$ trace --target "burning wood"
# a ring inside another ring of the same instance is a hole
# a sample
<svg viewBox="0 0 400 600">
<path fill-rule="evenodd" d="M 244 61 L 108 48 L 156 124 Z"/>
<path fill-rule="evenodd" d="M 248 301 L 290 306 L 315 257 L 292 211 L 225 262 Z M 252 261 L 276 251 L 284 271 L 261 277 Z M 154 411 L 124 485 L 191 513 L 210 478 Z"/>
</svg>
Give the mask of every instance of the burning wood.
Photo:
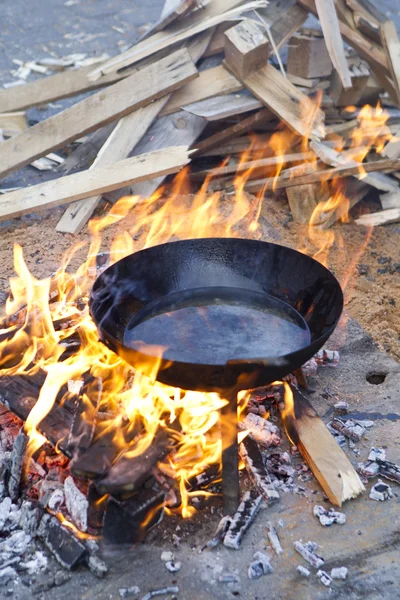
<svg viewBox="0 0 400 600">
<path fill-rule="evenodd" d="M 263 498 L 267 503 L 274 502 L 279 500 L 279 493 L 276 491 L 269 474 L 265 466 L 261 452 L 256 442 L 248 436 L 244 439 L 239 448 L 240 456 L 244 463 L 249 476 L 257 492 L 261 494 Z"/>
<path fill-rule="evenodd" d="M 254 414 L 250 413 L 242 420 L 244 421 L 239 422 L 238 426 L 241 431 L 248 431 L 251 438 L 261 446 L 265 448 L 269 448 L 272 446 L 278 446 L 281 442 L 281 433 L 278 427 L 266 419 Z"/>
<path fill-rule="evenodd" d="M 228 530 L 224 538 L 223 542 L 226 547 L 233 549 L 238 550 L 245 534 L 254 520 L 260 508 L 262 500 L 262 496 L 255 496 L 250 493 L 252 492 L 246 492 L 244 495 L 236 513 L 233 517 Z"/>
</svg>

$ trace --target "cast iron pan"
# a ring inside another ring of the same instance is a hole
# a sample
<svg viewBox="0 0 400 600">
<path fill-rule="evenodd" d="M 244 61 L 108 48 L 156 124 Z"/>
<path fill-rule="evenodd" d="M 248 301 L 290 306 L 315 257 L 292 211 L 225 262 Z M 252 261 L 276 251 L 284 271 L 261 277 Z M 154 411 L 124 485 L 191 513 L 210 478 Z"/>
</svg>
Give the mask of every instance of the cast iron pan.
<svg viewBox="0 0 400 600">
<path fill-rule="evenodd" d="M 159 365 L 157 379 L 166 384 L 186 389 L 219 390 L 236 387 L 243 388 L 265 385 L 288 374 L 308 360 L 323 346 L 338 322 L 343 306 L 343 296 L 339 283 L 328 270 L 315 260 L 294 250 L 274 244 L 244 239 L 212 238 L 180 241 L 152 247 L 133 254 L 114 264 L 101 274 L 93 286 L 90 301 L 90 312 L 98 328 L 100 339 L 135 368 L 150 374 Z"/>
</svg>

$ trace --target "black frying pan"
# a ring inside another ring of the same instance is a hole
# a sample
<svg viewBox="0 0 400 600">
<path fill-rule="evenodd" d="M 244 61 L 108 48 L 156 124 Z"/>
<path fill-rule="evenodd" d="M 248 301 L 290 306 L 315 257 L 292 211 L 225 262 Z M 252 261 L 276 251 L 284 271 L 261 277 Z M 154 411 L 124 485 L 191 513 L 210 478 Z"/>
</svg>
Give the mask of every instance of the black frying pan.
<svg viewBox="0 0 400 600">
<path fill-rule="evenodd" d="M 100 339 L 133 366 L 149 373 L 159 361 L 160 349 L 163 357 L 157 377 L 160 382 L 185 389 L 218 390 L 236 387 L 254 387 L 267 384 L 286 375 L 303 364 L 321 348 L 335 328 L 343 308 L 343 296 L 339 283 L 328 270 L 312 258 L 291 249 L 273 244 L 245 239 L 212 238 L 180 241 L 157 246 L 134 253 L 111 266 L 95 281 L 90 300 L 90 312 L 98 328 Z"/>
</svg>

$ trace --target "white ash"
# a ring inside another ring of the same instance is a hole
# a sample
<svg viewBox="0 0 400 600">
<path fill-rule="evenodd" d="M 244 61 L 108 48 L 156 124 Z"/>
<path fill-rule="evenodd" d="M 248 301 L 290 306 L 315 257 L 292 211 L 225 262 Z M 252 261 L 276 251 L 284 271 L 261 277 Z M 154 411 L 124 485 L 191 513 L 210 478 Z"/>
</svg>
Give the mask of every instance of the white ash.
<svg viewBox="0 0 400 600">
<path fill-rule="evenodd" d="M 330 575 L 332 579 L 335 579 L 346 580 L 348 575 L 348 569 L 345 567 L 341 567 L 337 568 L 333 568 L 331 571 Z"/>
<path fill-rule="evenodd" d="M 88 566 L 90 571 L 95 575 L 100 578 L 104 577 L 108 572 L 108 568 L 106 564 L 102 559 L 95 555 L 90 555 L 87 561 Z"/>
<path fill-rule="evenodd" d="M 332 581 L 332 579 L 329 574 L 322 570 L 319 570 L 316 575 L 324 586 L 328 587 L 331 585 Z"/>
<path fill-rule="evenodd" d="M 85 532 L 87 531 L 87 521 L 88 501 L 84 494 L 78 489 L 72 477 L 70 476 L 66 478 L 64 485 L 64 490 L 66 507 L 71 519 L 80 531 Z"/>
<path fill-rule="evenodd" d="M 15 581 L 18 579 L 18 575 L 15 569 L 9 566 L 6 567 L 1 569 L 0 570 L 0 585 L 4 586 L 8 584 L 11 581 Z"/>
<path fill-rule="evenodd" d="M 314 355 L 314 358 L 319 365 L 325 367 L 338 367 L 340 359 L 340 355 L 338 351 L 326 349 L 322 349 Z"/>
<path fill-rule="evenodd" d="M 268 420 L 254 414 L 250 413 L 238 424 L 239 430 L 244 431 L 248 431 L 250 436 L 262 447 L 267 448 L 280 445 L 282 437 L 280 429 Z"/>
<path fill-rule="evenodd" d="M 29 501 L 23 501 L 23 502 L 19 511 L 20 515 L 19 523 L 19 527 L 22 528 L 25 533 L 34 537 L 36 535 L 39 519 L 40 521 L 40 511 L 36 508 L 32 508 L 32 503 Z"/>
<path fill-rule="evenodd" d="M 63 489 L 59 488 L 56 488 L 51 494 L 48 500 L 47 505 L 50 510 L 54 512 L 58 512 L 60 508 L 64 503 L 65 502 L 65 498 Z"/>
<path fill-rule="evenodd" d="M 310 541 L 304 544 L 300 541 L 294 541 L 294 549 L 310 564 L 315 568 L 321 567 L 324 563 L 324 559 L 320 556 L 316 554 L 316 550 L 318 549 L 318 545 L 314 542 Z"/>
<path fill-rule="evenodd" d="M 226 547 L 233 549 L 238 550 L 242 542 L 244 535 L 254 520 L 260 508 L 263 499 L 261 495 L 254 497 L 249 490 L 244 494 L 240 504 L 231 522 L 228 530 L 224 538 L 223 542 Z"/>
<path fill-rule="evenodd" d="M 357 418 L 356 422 L 357 424 L 366 429 L 368 429 L 374 426 L 374 421 L 370 420 L 358 420 Z"/>
<path fill-rule="evenodd" d="M 125 588 L 120 588 L 119 590 L 119 594 L 121 598 L 126 598 L 134 596 L 139 594 L 140 593 L 140 589 L 137 585 Z"/>
<path fill-rule="evenodd" d="M 12 502 L 10 497 L 6 497 L 0 504 L 0 531 L 2 531 L 3 530 L 9 516 L 10 510 L 11 510 Z"/>
<path fill-rule="evenodd" d="M 33 575 L 44 571 L 47 567 L 48 563 L 48 559 L 42 551 L 36 551 L 28 561 L 21 563 L 21 567 L 27 571 L 29 575 Z"/>
<path fill-rule="evenodd" d="M 346 515 L 332 508 L 328 509 L 320 505 L 315 505 L 313 508 L 313 513 L 319 520 L 321 524 L 325 527 L 329 526 L 335 523 L 342 525 L 342 524 L 346 523 Z"/>
<path fill-rule="evenodd" d="M 377 459 L 385 461 L 386 459 L 386 453 L 385 449 L 381 448 L 376 448 L 372 447 L 368 456 L 367 460 L 370 461 L 376 461 Z"/>
<path fill-rule="evenodd" d="M 393 493 L 391 487 L 387 484 L 378 479 L 378 483 L 375 484 L 371 489 L 369 496 L 369 498 L 378 501 L 385 501 L 393 497 Z"/>
<path fill-rule="evenodd" d="M 227 515 L 222 517 L 217 526 L 217 528 L 213 538 L 207 542 L 206 547 L 210 549 L 214 548 L 220 544 L 224 538 L 230 526 L 232 521 L 232 516 Z"/>
<path fill-rule="evenodd" d="M 334 410 L 339 414 L 347 414 L 349 409 L 349 406 L 347 402 L 345 401 L 339 401 L 334 404 Z"/>
<path fill-rule="evenodd" d="M 275 528 L 270 521 L 267 524 L 268 530 L 269 528 L 268 536 L 271 546 L 277 555 L 279 555 L 283 553 L 283 549 L 280 542 L 277 532 Z"/>
<path fill-rule="evenodd" d="M 181 562 L 177 561 L 178 562 L 172 561 L 167 561 L 165 564 L 166 569 L 170 572 L 172 573 L 177 572 L 180 570 L 181 566 Z"/>
<path fill-rule="evenodd" d="M 174 561 L 175 559 L 173 552 L 167 551 L 163 551 L 161 555 L 161 560 L 165 562 Z"/>
<path fill-rule="evenodd" d="M 248 568 L 248 575 L 249 579 L 255 579 L 260 577 L 263 575 L 269 574 L 273 572 L 272 566 L 270 562 L 270 558 L 265 554 L 259 551 L 253 555 L 253 560 L 250 564 Z"/>
<path fill-rule="evenodd" d="M 305 577 L 309 577 L 310 576 L 310 572 L 308 569 L 301 565 L 298 565 L 296 569 L 301 575 Z"/>
<path fill-rule="evenodd" d="M 0 553 L 6 553 L 20 555 L 24 554 L 28 549 L 32 541 L 32 537 L 26 534 L 23 530 L 14 532 L 3 541 L 0 544 Z"/>
</svg>

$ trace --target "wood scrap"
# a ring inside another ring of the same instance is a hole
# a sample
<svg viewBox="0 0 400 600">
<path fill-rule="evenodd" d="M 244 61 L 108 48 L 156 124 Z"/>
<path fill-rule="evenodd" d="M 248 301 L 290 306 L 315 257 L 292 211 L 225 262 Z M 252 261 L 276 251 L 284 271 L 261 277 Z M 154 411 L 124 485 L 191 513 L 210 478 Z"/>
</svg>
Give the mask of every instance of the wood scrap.
<svg viewBox="0 0 400 600">
<path fill-rule="evenodd" d="M 243 21 L 225 32 L 225 61 L 243 78 L 266 63 L 269 55 L 269 43 L 260 26 L 252 21 Z"/>
<path fill-rule="evenodd" d="M 258 14 L 266 17 L 266 21 L 270 24 L 270 36 L 273 40 L 277 50 L 280 50 L 305 22 L 307 18 L 307 11 L 297 4 L 290 2 L 290 6 L 283 5 L 276 15 L 275 14 L 271 21 L 270 15 L 272 6 L 271 2 L 266 9 L 260 10 L 259 9 Z M 269 55 L 274 55 L 274 49 L 270 41 Z M 283 3 L 277 3 L 280 5 Z"/>
<path fill-rule="evenodd" d="M 242 78 L 234 70 L 233 72 L 256 97 L 291 129 L 301 136 L 311 139 L 321 139 L 324 134 L 323 123 L 325 114 L 308 98 L 303 94 L 275 68 L 267 63 L 264 67 Z"/>
<path fill-rule="evenodd" d="M 156 151 L 120 161 L 102 168 L 92 169 L 9 193 L 2 196 L 0 206 L 0 220 L 17 217 L 35 211 L 57 206 L 123 187 L 137 181 L 142 181 L 154 177 L 171 173 L 175 173 L 189 162 L 189 156 L 185 147 L 172 147 L 167 150 Z"/>
<path fill-rule="evenodd" d="M 315 5 L 321 25 L 327 49 L 332 61 L 332 63 L 340 78 L 344 89 L 351 89 L 352 82 L 345 55 L 340 29 L 339 22 L 336 11 L 334 0 L 315 0 Z"/>
<path fill-rule="evenodd" d="M 342 178 L 360 174 L 360 172 L 372 172 L 377 171 L 392 172 L 400 169 L 400 159 L 386 159 L 384 160 L 373 161 L 369 163 L 360 163 L 356 166 L 342 166 L 329 169 L 315 170 L 315 172 L 309 174 L 291 177 L 287 171 L 283 172 L 279 177 L 252 181 L 248 182 L 244 188 L 250 193 L 262 190 L 286 188 L 290 186 L 328 181 L 334 178 Z"/>
<path fill-rule="evenodd" d="M 97 168 L 111 164 L 126 158 L 143 136 L 167 101 L 169 97 L 164 97 L 122 118 L 118 123 L 102 147 L 91 168 Z M 97 195 L 90 198 L 76 202 L 68 206 L 64 214 L 56 226 L 56 231 L 78 234 L 90 218 L 101 199 L 101 195 Z"/>
<path fill-rule="evenodd" d="M 222 23 L 215 28 L 211 41 L 204 54 L 204 57 L 214 56 L 223 52 L 224 51 L 225 35 L 225 31 L 232 26 L 228 21 L 227 23 Z"/>
<path fill-rule="evenodd" d="M 293 387 L 295 419 L 290 413 L 285 416 L 285 428 L 291 440 L 299 449 L 331 503 L 340 507 L 344 501 L 354 498 L 364 492 L 365 488 L 351 463 L 305 396 Z"/>
<path fill-rule="evenodd" d="M 373 227 L 381 225 L 400 222 L 400 208 L 390 208 L 392 209 L 384 210 L 377 212 L 363 215 L 354 221 L 359 225 L 361 225 L 369 227 Z"/>
<path fill-rule="evenodd" d="M 167 2 L 165 4 L 159 20 L 147 30 L 145 34 L 140 39 L 144 39 L 155 33 L 161 31 L 180 18 L 186 15 L 198 6 L 198 0 L 175 0 L 171 3 Z"/>
<path fill-rule="evenodd" d="M 380 196 L 380 200 L 382 207 L 382 209 L 386 210 L 387 209 L 400 208 L 400 190 L 397 192 L 391 192 L 383 194 Z"/>
<path fill-rule="evenodd" d="M 389 66 L 391 74 L 392 83 L 394 84 L 395 92 L 395 96 L 397 101 L 397 105 L 400 106 L 400 41 L 398 37 L 394 23 L 388 20 L 381 24 L 380 29 L 382 44 L 387 56 Z"/>
<path fill-rule="evenodd" d="M 25 112 L 23 111 L 17 111 L 15 112 L 6 112 L 0 114 L 0 129 L 5 137 L 10 137 L 18 133 L 27 129 L 28 125 Z"/>
<path fill-rule="evenodd" d="M 329 93 L 336 107 L 342 107 L 359 104 L 360 100 L 364 94 L 370 75 L 370 71 L 366 62 L 359 60 L 357 64 L 353 64 L 349 65 L 352 83 L 352 87 L 347 90 L 344 88 L 337 72 L 333 73 L 330 86 Z"/>
<path fill-rule="evenodd" d="M 185 85 L 174 93 L 169 101 L 160 114 L 165 115 L 172 114 L 185 106 L 217 96 L 234 93 L 241 90 L 244 86 L 226 69 L 221 65 L 214 68 L 207 69 L 199 73 L 199 77 Z"/>
<path fill-rule="evenodd" d="M 96 94 L 35 125 L 26 131 L 0 145 L 0 177 L 4 177 L 11 172 L 48 153 L 64 146 L 82 135 L 125 115 L 162 96 L 194 78 L 198 75 L 187 50 L 179 50 L 169 56 Z"/>
<path fill-rule="evenodd" d="M 327 50 L 324 38 L 320 37 L 301 34 L 297 34 L 290 39 L 288 56 L 287 71 L 289 77 L 289 75 L 307 80 L 314 78 L 324 77 L 330 75 L 333 67 L 332 62 Z M 301 85 L 295 81 L 290 77 L 291 82 L 297 85 Z"/>
<path fill-rule="evenodd" d="M 216 96 L 203 101 L 187 105 L 183 107 L 184 111 L 201 117 L 209 121 L 213 121 L 225 119 L 262 108 L 263 104 L 246 91 L 236 94 L 230 94 L 222 96 Z"/>
<path fill-rule="evenodd" d="M 378 26 L 380 23 L 384 23 L 387 19 L 385 14 L 377 8 L 376 2 L 373 3 L 369 0 L 345 0 L 346 4 L 356 13 L 361 14 L 365 19 Z"/>
<path fill-rule="evenodd" d="M 258 112 L 219 132 L 203 140 L 196 144 L 195 154 L 202 154 L 204 151 L 214 147 L 230 138 L 250 130 L 253 127 L 260 122 L 269 120 L 273 118 L 271 113 L 268 109 L 264 109 Z"/>
<path fill-rule="evenodd" d="M 59 170 L 66 174 L 79 170 L 85 169 L 91 166 L 101 148 L 116 126 L 116 122 L 112 122 L 107 125 L 95 131 L 81 144 L 79 144 L 60 166 Z"/>
<path fill-rule="evenodd" d="M 117 71 L 134 64 L 154 54 L 159 51 L 167 49 L 172 45 L 178 43 L 206 30 L 214 27 L 223 22 L 239 16 L 246 11 L 254 9 L 265 4 L 264 0 L 254 0 L 238 7 L 242 0 L 219 0 L 210 4 L 198 14 L 194 14 L 185 19 L 176 27 L 172 26 L 169 31 L 157 33 L 137 44 L 132 48 L 113 58 L 100 67 L 92 71 L 88 76 L 90 80 L 95 80 L 111 72 Z"/>
<path fill-rule="evenodd" d="M 305 224 L 309 223 L 320 199 L 320 184 L 304 184 L 287 188 L 286 193 L 290 209 L 293 219 L 296 223 Z M 313 170 L 313 165 L 305 163 L 296 168 L 296 174 L 307 173 Z"/>
</svg>

